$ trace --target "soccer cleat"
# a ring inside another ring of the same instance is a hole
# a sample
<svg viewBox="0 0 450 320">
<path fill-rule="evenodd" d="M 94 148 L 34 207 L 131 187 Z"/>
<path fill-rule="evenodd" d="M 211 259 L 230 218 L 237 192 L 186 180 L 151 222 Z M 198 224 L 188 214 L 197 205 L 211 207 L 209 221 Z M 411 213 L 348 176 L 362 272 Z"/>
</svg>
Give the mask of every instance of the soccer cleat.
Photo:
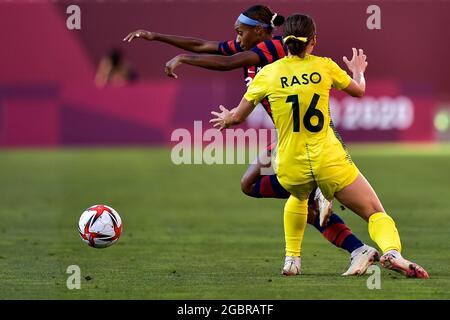
<svg viewBox="0 0 450 320">
<path fill-rule="evenodd" d="M 321 188 L 317 188 L 315 193 L 314 200 L 317 201 L 319 212 L 319 222 L 321 227 L 323 227 L 327 224 L 329 219 L 332 214 L 332 202 L 327 200 L 323 195 L 320 189 Z"/>
<path fill-rule="evenodd" d="M 352 252 L 351 260 L 351 264 L 346 272 L 342 274 L 342 276 L 361 275 L 365 273 L 370 265 L 379 260 L 379 252 L 375 248 L 365 245 L 357 249 Z"/>
<path fill-rule="evenodd" d="M 399 252 L 392 250 L 384 254 L 380 259 L 380 264 L 384 267 L 388 269 L 393 270 L 402 274 L 410 278 L 415 278 L 428 279 L 429 277 L 427 271 L 420 266 L 414 263 L 403 258 Z"/>
<path fill-rule="evenodd" d="M 300 275 L 301 273 L 301 257 L 290 256 L 286 256 L 284 266 L 282 270 L 282 275 L 289 276 Z"/>
</svg>

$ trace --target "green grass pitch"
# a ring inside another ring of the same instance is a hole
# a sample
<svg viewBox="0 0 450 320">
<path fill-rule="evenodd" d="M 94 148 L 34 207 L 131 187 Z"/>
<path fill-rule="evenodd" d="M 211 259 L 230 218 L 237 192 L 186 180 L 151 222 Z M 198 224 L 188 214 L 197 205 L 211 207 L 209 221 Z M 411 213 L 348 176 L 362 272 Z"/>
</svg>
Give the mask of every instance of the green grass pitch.
<svg viewBox="0 0 450 320">
<path fill-rule="evenodd" d="M 166 149 L 77 149 L 34 151 L 0 151 L 0 299 L 398 299 L 450 299 L 450 148 L 446 146 L 350 146 L 353 159 L 375 188 L 386 209 L 396 220 L 404 248 L 403 254 L 427 268 L 432 278 L 428 280 L 406 279 L 395 273 L 385 270 L 381 271 L 381 289 L 369 290 L 366 285 L 367 276 L 344 278 L 339 275 L 347 268 L 349 258 L 347 253 L 330 245 L 313 227 L 308 226 L 303 245 L 303 275 L 296 277 L 280 276 L 284 252 L 282 217 L 283 200 L 251 199 L 240 193 L 239 181 L 246 165 L 173 165 L 170 160 L 170 151 Z M 113 206 L 124 220 L 124 231 L 118 244 L 106 249 L 93 249 L 82 243 L 77 232 L 77 223 L 82 210 L 98 202 Z M 348 210 L 342 211 L 336 203 L 336 211 L 362 240 L 374 246 L 368 235 L 366 223 Z M 67 290 L 68 265 L 78 265 L 81 269 L 81 290 Z"/>
</svg>

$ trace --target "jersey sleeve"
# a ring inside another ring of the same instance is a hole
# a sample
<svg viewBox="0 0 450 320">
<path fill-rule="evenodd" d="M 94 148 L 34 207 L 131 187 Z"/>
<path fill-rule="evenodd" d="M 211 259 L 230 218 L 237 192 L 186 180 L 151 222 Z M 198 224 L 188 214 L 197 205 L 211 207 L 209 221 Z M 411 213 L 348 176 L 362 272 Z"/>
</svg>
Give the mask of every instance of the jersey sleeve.
<svg viewBox="0 0 450 320">
<path fill-rule="evenodd" d="M 259 55 L 260 61 L 262 66 L 269 64 L 279 59 L 283 58 L 285 54 L 283 47 L 282 42 L 271 39 L 261 42 L 250 50 L 254 52 Z"/>
<path fill-rule="evenodd" d="M 228 41 L 223 41 L 219 43 L 218 50 L 218 54 L 226 56 L 230 56 L 236 54 L 236 53 L 244 51 L 237 42 L 236 40 L 232 40 Z"/>
<path fill-rule="evenodd" d="M 258 72 L 253 80 L 247 89 L 246 93 L 245 93 L 244 97 L 247 101 L 252 102 L 255 106 L 260 102 L 267 96 L 269 86 L 268 80 L 266 74 L 266 68 L 264 68 L 259 72 Z"/>
<path fill-rule="evenodd" d="M 330 75 L 332 79 L 332 86 L 337 89 L 340 90 L 344 89 L 349 86 L 350 82 L 351 83 L 352 79 L 347 73 L 347 72 L 340 68 L 337 64 L 337 63 L 330 59 L 329 58 Z"/>
</svg>

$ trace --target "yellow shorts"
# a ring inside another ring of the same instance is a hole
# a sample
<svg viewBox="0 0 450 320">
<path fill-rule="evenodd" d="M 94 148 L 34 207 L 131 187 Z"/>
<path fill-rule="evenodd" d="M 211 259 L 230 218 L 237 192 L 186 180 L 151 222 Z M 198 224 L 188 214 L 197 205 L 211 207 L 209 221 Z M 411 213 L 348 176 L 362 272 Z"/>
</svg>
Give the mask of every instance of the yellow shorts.
<svg viewBox="0 0 450 320">
<path fill-rule="evenodd" d="M 317 186 L 321 189 L 322 193 L 326 199 L 330 200 L 334 198 L 334 194 L 354 182 L 359 174 L 359 170 L 353 162 L 344 145 L 336 139 L 332 139 L 325 146 L 321 146 L 320 150 L 311 150 L 311 157 L 309 157 L 304 165 L 302 163 L 302 168 L 298 168 L 299 175 L 296 181 L 300 182 L 304 181 L 304 183 L 294 184 L 284 181 L 282 176 L 278 177 L 280 184 L 289 192 L 300 200 L 307 200 L 313 189 Z"/>
</svg>

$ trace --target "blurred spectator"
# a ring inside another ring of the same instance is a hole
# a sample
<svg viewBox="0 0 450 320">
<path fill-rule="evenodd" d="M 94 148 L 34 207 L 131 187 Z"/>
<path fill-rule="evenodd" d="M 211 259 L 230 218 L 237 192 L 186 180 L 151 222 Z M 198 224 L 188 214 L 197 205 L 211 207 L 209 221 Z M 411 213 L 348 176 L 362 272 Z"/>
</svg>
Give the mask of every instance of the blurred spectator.
<svg viewBox="0 0 450 320">
<path fill-rule="evenodd" d="M 121 51 L 115 48 L 112 48 L 108 55 L 102 58 L 99 64 L 95 78 L 95 83 L 97 87 L 114 86 L 122 86 L 126 84 L 136 80 L 137 76 L 135 72 L 128 66 Z"/>
</svg>

